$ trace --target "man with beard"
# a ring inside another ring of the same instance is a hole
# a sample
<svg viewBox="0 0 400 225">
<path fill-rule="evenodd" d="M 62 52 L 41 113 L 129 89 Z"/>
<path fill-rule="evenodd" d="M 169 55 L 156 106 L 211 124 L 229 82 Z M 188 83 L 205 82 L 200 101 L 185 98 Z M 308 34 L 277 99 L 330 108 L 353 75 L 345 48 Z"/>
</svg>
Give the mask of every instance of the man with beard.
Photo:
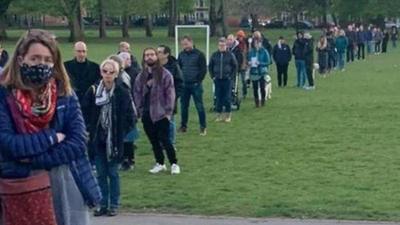
<svg viewBox="0 0 400 225">
<path fill-rule="evenodd" d="M 155 166 L 148 172 L 155 174 L 167 170 L 164 160 L 165 157 L 163 151 L 165 148 L 168 159 L 171 165 L 171 173 L 172 175 L 180 173 L 180 168 L 177 163 L 176 153 L 170 138 L 170 134 L 169 130 L 170 126 L 170 121 L 173 115 L 175 100 L 175 91 L 173 77 L 169 71 L 162 66 L 158 58 L 156 49 L 150 48 L 146 48 L 143 53 L 142 62 L 143 71 L 138 76 L 135 82 L 134 95 L 137 106 L 139 118 L 142 118 L 143 126 L 145 132 L 152 146 L 156 162 Z"/>
</svg>

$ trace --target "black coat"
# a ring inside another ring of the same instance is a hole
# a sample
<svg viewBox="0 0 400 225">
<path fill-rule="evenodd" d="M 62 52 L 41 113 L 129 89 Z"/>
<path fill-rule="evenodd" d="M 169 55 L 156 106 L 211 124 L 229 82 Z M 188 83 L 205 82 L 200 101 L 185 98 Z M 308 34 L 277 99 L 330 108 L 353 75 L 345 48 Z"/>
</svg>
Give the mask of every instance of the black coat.
<svg viewBox="0 0 400 225">
<path fill-rule="evenodd" d="M 113 114 L 112 115 L 112 133 L 113 147 L 111 159 L 117 162 L 121 162 L 123 160 L 124 148 L 124 138 L 130 130 L 132 130 L 135 124 L 135 119 L 133 106 L 131 97 L 127 89 L 121 85 L 116 84 L 114 94 L 111 98 Z M 98 84 L 91 86 L 85 95 L 82 104 L 82 109 L 89 133 L 90 138 L 89 145 L 89 150 L 92 157 L 98 152 L 96 144 L 98 140 L 97 136 L 99 127 L 99 122 L 101 107 L 95 104 L 95 93 L 98 87 Z"/>
<path fill-rule="evenodd" d="M 185 50 L 180 53 L 178 59 L 178 64 L 180 67 L 182 71 L 183 77 L 184 82 L 188 84 L 201 83 L 204 79 L 207 72 L 206 58 L 202 52 L 195 48 L 187 52 L 186 50 Z"/>
<path fill-rule="evenodd" d="M 235 42 L 235 45 L 231 48 L 229 48 L 229 51 L 233 53 L 237 61 L 237 63 L 240 67 L 243 63 L 243 59 L 244 61 L 243 54 L 243 53 L 239 47 L 238 42 Z"/>
<path fill-rule="evenodd" d="M 314 59 L 314 41 L 311 37 L 311 39 L 305 39 L 304 52 L 305 59 L 306 65 L 307 67 L 311 68 L 313 67 Z"/>
<path fill-rule="evenodd" d="M 227 51 L 223 52 L 217 51 L 211 56 L 209 63 L 209 72 L 211 76 L 212 79 L 231 79 L 233 80 L 237 73 L 238 69 L 238 64 L 236 60 L 236 57 L 231 52 Z"/>
<path fill-rule="evenodd" d="M 305 60 L 305 39 L 296 39 L 293 45 L 292 52 L 295 57 L 296 60 Z"/>
<path fill-rule="evenodd" d="M 87 60 L 83 63 L 79 63 L 74 59 L 63 63 L 66 69 L 70 78 L 73 88 L 76 93 L 81 104 L 82 104 L 82 100 L 86 92 L 90 86 L 94 84 L 101 79 L 100 68 L 98 64 L 91 61 Z"/>
<path fill-rule="evenodd" d="M 283 44 L 282 43 L 281 48 L 279 48 L 278 44 L 274 46 L 273 51 L 273 58 L 276 64 L 281 65 L 288 65 L 291 60 L 292 56 L 290 48 L 287 44 Z"/>
<path fill-rule="evenodd" d="M 184 85 L 183 81 L 183 77 L 182 72 L 175 57 L 171 56 L 169 56 L 167 64 L 164 65 L 165 70 L 166 69 L 172 74 L 174 82 L 175 92 L 176 97 L 174 110 L 174 114 L 178 113 L 177 112 L 177 105 L 178 107 L 177 101 L 182 94 L 183 92 Z"/>
</svg>

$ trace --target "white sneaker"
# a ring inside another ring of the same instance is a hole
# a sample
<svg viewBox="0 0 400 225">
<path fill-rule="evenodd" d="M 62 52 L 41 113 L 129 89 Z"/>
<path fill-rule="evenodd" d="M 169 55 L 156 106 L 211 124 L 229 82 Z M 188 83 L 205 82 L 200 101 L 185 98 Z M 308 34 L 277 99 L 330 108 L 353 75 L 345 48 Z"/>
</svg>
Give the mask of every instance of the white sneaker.
<svg viewBox="0 0 400 225">
<path fill-rule="evenodd" d="M 155 174 L 156 174 L 163 171 L 167 171 L 167 169 L 165 165 L 162 165 L 157 163 L 151 170 L 149 170 L 150 173 Z"/>
<path fill-rule="evenodd" d="M 171 174 L 174 175 L 180 174 L 180 167 L 176 164 L 172 164 L 171 169 Z"/>
</svg>

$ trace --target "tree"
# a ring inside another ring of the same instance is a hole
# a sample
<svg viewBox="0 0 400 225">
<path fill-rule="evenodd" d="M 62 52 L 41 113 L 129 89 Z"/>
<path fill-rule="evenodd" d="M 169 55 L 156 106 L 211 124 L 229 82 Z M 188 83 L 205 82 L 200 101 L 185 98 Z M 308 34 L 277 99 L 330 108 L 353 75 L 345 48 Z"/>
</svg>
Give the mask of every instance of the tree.
<svg viewBox="0 0 400 225">
<path fill-rule="evenodd" d="M 168 37 L 174 37 L 175 35 L 175 27 L 177 23 L 178 9 L 177 4 L 177 0 L 169 0 L 168 3 L 169 22 L 168 27 Z"/>
<path fill-rule="evenodd" d="M 98 4 L 99 24 L 99 37 L 102 38 L 106 38 L 106 22 L 105 11 L 105 7 L 104 0 L 98 0 Z"/>
<path fill-rule="evenodd" d="M 256 30 L 259 25 L 258 20 L 259 15 L 263 15 L 270 14 L 271 12 L 271 2 L 274 0 L 261 0 L 263 1 L 257 0 L 231 0 L 233 1 L 229 1 L 230 5 L 228 9 L 229 14 L 232 15 L 239 15 L 242 17 L 246 18 L 250 17 L 252 21 L 252 28 Z"/>
<path fill-rule="evenodd" d="M 12 0 L 0 0 L 0 40 L 6 39 L 7 37 L 6 29 L 7 27 L 6 17 L 6 13 L 9 7 Z"/>
<path fill-rule="evenodd" d="M 59 4 L 54 0 L 48 2 L 52 2 L 56 4 L 54 7 L 58 6 L 57 5 L 61 6 L 60 10 L 62 14 L 63 15 L 67 17 L 68 21 L 68 26 L 70 30 L 70 34 L 69 41 L 73 42 L 84 39 L 84 32 L 82 24 L 81 0 L 57 0 Z"/>
<path fill-rule="evenodd" d="M 213 36 L 226 36 L 227 34 L 227 30 L 225 20 L 225 4 L 224 0 L 210 0 L 209 17 L 210 15 L 210 35 Z"/>
</svg>

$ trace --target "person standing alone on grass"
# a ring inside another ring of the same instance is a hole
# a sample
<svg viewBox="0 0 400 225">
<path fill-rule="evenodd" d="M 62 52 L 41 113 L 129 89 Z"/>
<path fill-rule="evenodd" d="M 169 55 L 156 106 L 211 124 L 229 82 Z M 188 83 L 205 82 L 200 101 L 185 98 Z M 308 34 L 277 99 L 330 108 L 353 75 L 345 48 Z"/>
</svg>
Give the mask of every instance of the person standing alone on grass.
<svg viewBox="0 0 400 225">
<path fill-rule="evenodd" d="M 90 87 L 86 93 L 82 109 L 88 119 L 88 128 L 90 135 L 90 145 L 93 149 L 99 183 L 103 197 L 99 208 L 94 212 L 94 216 L 116 216 L 120 205 L 120 184 L 119 169 L 124 156 L 124 138 L 130 130 L 134 127 L 135 121 L 133 117 L 134 111 L 131 97 L 127 88 L 123 86 L 123 83 L 117 81 L 120 70 L 118 63 L 113 60 L 107 59 L 100 65 L 102 79 L 99 83 Z"/>
<path fill-rule="evenodd" d="M 179 132 L 183 133 L 187 133 L 187 127 L 189 116 L 189 110 L 190 100 L 193 95 L 194 104 L 195 104 L 199 119 L 200 125 L 200 135 L 205 137 L 207 133 L 206 114 L 203 101 L 203 92 L 204 92 L 202 83 L 205 77 L 207 70 L 207 65 L 206 59 L 203 53 L 194 47 L 192 38 L 189 36 L 184 36 L 181 41 L 183 51 L 179 54 L 178 59 L 178 63 L 182 71 L 184 83 L 184 87 L 181 99 L 181 126 Z"/>
<path fill-rule="evenodd" d="M 251 49 L 248 55 L 248 62 L 250 69 L 250 80 L 252 81 L 253 87 L 254 99 L 256 108 L 258 108 L 265 105 L 266 95 L 266 77 L 268 74 L 268 68 L 271 63 L 271 59 L 269 54 L 267 50 L 263 47 L 262 43 L 258 40 L 253 40 Z M 259 97 L 259 90 L 261 94 Z"/>
<path fill-rule="evenodd" d="M 286 43 L 285 39 L 281 36 L 278 41 L 278 43 L 274 46 L 273 51 L 273 58 L 276 64 L 277 70 L 278 86 L 281 87 L 285 87 L 287 86 L 288 74 L 288 70 L 289 62 L 291 61 L 292 55 L 290 48 Z"/>
<path fill-rule="evenodd" d="M 295 62 L 297 73 L 297 87 L 301 88 L 305 86 L 306 76 L 305 54 L 305 44 L 304 33 L 302 32 L 297 32 L 297 38 L 294 43 L 292 50 L 292 52 L 295 58 Z"/>
<path fill-rule="evenodd" d="M 166 150 L 167 156 L 171 166 L 171 173 L 172 175 L 180 173 L 180 168 L 177 163 L 176 153 L 170 137 L 170 122 L 173 115 L 174 107 L 176 99 L 173 77 L 169 71 L 162 66 L 157 56 L 157 51 L 152 48 L 146 48 L 143 53 L 143 59 L 142 64 L 143 70 L 138 77 L 135 83 L 135 101 L 137 105 L 139 117 L 142 119 L 144 130 L 151 144 L 156 162 L 155 166 L 148 172 L 155 174 L 167 170 L 164 160 L 163 148 Z"/>
<path fill-rule="evenodd" d="M 340 30 L 339 36 L 336 39 L 336 45 L 338 57 L 338 70 L 339 68 L 342 72 L 346 69 L 344 69 L 345 63 L 345 58 L 346 50 L 348 45 L 348 41 L 346 35 L 345 37 L 345 32 L 344 30 Z"/>
<path fill-rule="evenodd" d="M 170 121 L 170 137 L 172 144 L 176 145 L 176 129 L 175 116 L 174 116 L 177 112 L 178 100 L 181 96 L 183 91 L 183 81 L 182 72 L 175 57 L 171 55 L 171 50 L 168 46 L 164 45 L 160 45 L 157 50 L 158 53 L 158 57 L 162 66 L 166 69 L 172 74 L 174 82 L 175 92 L 175 100 L 174 113 Z"/>
<path fill-rule="evenodd" d="M 211 56 L 209 64 L 209 70 L 211 77 L 215 84 L 216 108 L 217 115 L 216 122 L 219 122 L 223 121 L 227 122 L 231 122 L 231 101 L 232 83 L 234 80 L 237 73 L 238 68 L 238 64 L 235 55 L 227 50 L 227 44 L 225 38 L 220 38 L 218 42 L 218 50 Z M 225 108 L 225 114 L 223 117 L 223 108 Z"/>
</svg>

